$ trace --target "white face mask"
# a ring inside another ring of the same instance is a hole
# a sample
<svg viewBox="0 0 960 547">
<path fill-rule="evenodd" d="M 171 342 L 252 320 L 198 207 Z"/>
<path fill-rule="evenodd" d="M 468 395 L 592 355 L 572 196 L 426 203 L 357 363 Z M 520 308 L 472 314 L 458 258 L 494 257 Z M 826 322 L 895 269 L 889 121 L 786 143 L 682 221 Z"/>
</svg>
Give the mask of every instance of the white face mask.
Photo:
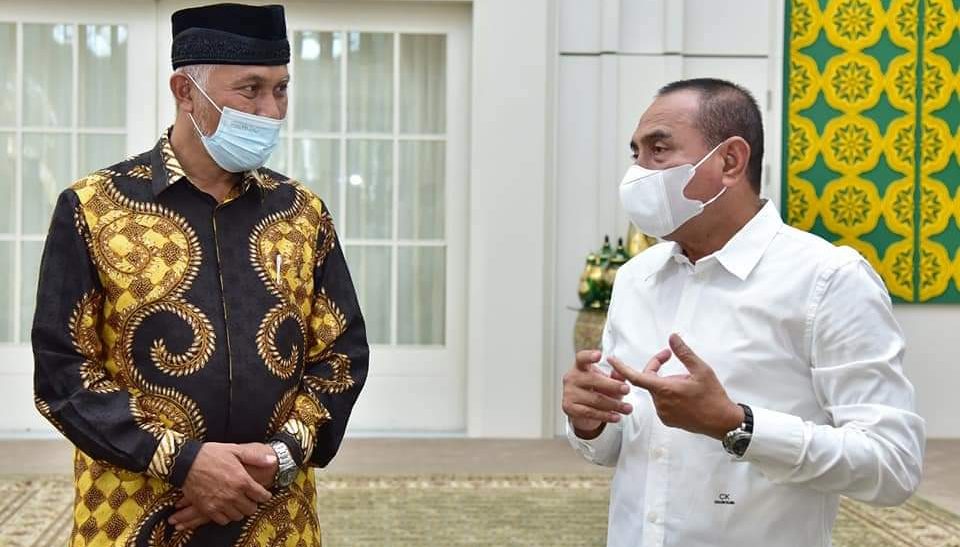
<svg viewBox="0 0 960 547">
<path fill-rule="evenodd" d="M 650 170 L 634 164 L 627 170 L 619 188 L 621 202 L 630 220 L 644 233 L 658 237 L 663 237 L 672 233 L 689 220 L 702 213 L 703 209 L 717 199 L 726 191 L 726 186 L 710 200 L 703 202 L 685 197 L 684 190 L 695 174 L 697 168 L 719 148 L 722 142 L 707 153 L 695 166 L 689 163 L 660 170 Z"/>
</svg>

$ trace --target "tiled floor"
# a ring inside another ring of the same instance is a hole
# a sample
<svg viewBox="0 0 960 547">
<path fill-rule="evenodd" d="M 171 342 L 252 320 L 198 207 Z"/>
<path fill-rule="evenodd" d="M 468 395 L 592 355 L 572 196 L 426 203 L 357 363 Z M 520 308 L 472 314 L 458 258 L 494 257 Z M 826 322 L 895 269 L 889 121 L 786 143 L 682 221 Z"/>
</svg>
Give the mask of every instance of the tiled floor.
<svg viewBox="0 0 960 547">
<path fill-rule="evenodd" d="M 428 473 L 455 474 L 527 473 L 610 473 L 609 469 L 593 466 L 578 458 L 563 440 L 392 439 L 348 439 L 332 465 L 328 468 L 330 472 L 345 474 L 420 474 Z M 960 440 L 928 440 L 924 479 L 918 494 L 960 515 Z M 70 473 L 72 449 L 65 441 L 47 440 L 0 441 L 0 474 L 29 474 Z"/>
</svg>

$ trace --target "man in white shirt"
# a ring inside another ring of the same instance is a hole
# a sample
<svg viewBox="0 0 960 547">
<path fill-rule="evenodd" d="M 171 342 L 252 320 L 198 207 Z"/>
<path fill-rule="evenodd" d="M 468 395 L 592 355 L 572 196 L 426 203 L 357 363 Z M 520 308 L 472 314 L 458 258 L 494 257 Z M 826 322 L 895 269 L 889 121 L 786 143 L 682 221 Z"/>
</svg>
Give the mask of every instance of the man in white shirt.
<svg viewBox="0 0 960 547">
<path fill-rule="evenodd" d="M 635 257 L 618 271 L 600 352 L 581 352 L 564 379 L 563 408 L 569 418 L 568 436 L 574 448 L 592 463 L 616 467 L 611 493 L 608 546 L 803 546 L 829 546 L 840 494 L 882 506 L 906 501 L 920 483 L 926 424 L 914 411 L 913 387 L 901 371 L 904 341 L 882 281 L 860 254 L 784 224 L 773 204 L 759 198 L 763 148 L 762 118 L 753 97 L 741 87 L 721 80 L 696 79 L 666 85 L 642 117 L 630 145 L 636 159 L 619 188 L 624 209 L 639 229 L 668 240 Z"/>
</svg>

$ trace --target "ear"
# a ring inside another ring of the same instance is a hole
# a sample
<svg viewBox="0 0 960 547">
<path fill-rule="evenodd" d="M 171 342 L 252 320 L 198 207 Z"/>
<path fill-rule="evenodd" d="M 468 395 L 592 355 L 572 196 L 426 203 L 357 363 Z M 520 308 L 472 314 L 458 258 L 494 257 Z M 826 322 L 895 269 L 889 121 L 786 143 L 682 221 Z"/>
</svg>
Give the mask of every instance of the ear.
<svg viewBox="0 0 960 547">
<path fill-rule="evenodd" d="M 178 110 L 187 113 L 193 113 L 195 108 L 194 101 L 194 86 L 190 79 L 184 75 L 179 73 L 175 73 L 171 75 L 169 83 L 171 91 L 176 102 Z"/>
<path fill-rule="evenodd" d="M 746 174 L 751 152 L 750 146 L 742 137 L 737 136 L 729 138 L 721 152 L 723 160 L 723 174 L 722 183 L 727 187 L 732 187 L 746 180 Z"/>
</svg>

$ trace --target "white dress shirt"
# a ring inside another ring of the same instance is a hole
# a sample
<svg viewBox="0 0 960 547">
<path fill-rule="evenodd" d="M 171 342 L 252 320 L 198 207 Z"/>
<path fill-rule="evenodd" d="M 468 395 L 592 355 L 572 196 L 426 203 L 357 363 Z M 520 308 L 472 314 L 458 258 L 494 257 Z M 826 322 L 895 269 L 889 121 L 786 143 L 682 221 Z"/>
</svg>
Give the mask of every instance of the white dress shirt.
<svg viewBox="0 0 960 547">
<path fill-rule="evenodd" d="M 604 370 L 610 354 L 639 370 L 667 344 L 668 336 L 676 331 L 715 372 L 731 398 L 754 409 L 753 438 L 742 460 L 727 455 L 719 440 L 662 425 L 647 391 L 636 387 L 624 398 L 635 410 L 592 440 L 579 439 L 567 425 L 570 442 L 589 462 L 616 467 L 611 490 L 608 546 L 677 546 L 796 547 L 829 546 L 840 494 L 879 505 L 900 504 L 914 492 L 921 478 L 926 423 L 914 411 L 914 389 L 901 370 L 904 341 L 882 281 L 858 252 L 785 225 L 770 202 L 718 252 L 691 264 L 675 243 L 658 244 L 629 261 L 618 271 L 602 343 Z M 661 368 L 660 375 L 685 374 L 684 365 L 674 357 Z"/>
</svg>

